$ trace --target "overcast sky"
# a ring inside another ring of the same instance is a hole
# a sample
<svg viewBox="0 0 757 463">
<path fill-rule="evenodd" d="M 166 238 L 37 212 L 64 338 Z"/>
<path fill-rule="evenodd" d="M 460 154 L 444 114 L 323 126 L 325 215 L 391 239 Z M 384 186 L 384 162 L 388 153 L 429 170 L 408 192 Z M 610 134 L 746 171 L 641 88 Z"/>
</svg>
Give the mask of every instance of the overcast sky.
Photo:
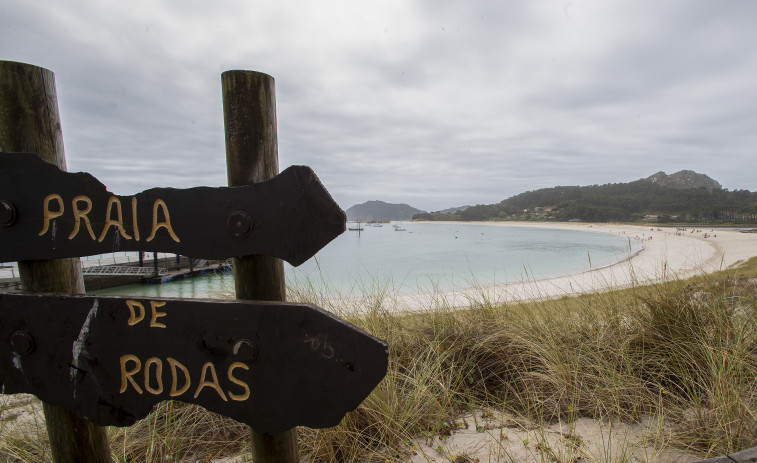
<svg viewBox="0 0 757 463">
<path fill-rule="evenodd" d="M 660 171 L 696 170 L 718 180 L 726 189 L 757 189 L 757 0 L 611 1 L 607 0 L 375 1 L 236 1 L 76 0 L 56 1 L 0 0 L 0 59 L 34 64 L 54 71 L 69 171 L 90 171 L 116 194 L 131 194 L 152 187 L 224 186 L 226 179 L 220 73 L 234 69 L 262 71 L 275 77 L 280 168 L 299 163 L 311 166 L 343 209 L 370 200 L 405 203 L 427 211 L 478 203 L 494 203 L 524 191 L 559 185 L 586 185 L 634 181 Z"/>
</svg>

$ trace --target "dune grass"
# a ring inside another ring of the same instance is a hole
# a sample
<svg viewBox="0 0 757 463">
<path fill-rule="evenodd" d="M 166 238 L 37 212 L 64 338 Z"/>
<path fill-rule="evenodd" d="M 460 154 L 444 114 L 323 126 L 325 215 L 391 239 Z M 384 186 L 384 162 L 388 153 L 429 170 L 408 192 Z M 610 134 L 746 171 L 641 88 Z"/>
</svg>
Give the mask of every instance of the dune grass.
<svg viewBox="0 0 757 463">
<path fill-rule="evenodd" d="M 446 455 L 443 440 L 459 427 L 461 416 L 483 417 L 494 411 L 538 438 L 531 446 L 543 461 L 614 461 L 636 461 L 625 448 L 599 456 L 586 454 L 575 435 L 573 446 L 558 448 L 538 436 L 556 423 L 566 427 L 565 437 L 571 440 L 571 427 L 585 417 L 609 423 L 654 422 L 653 431 L 647 438 L 654 448 L 674 447 L 706 458 L 751 447 L 757 439 L 757 257 L 733 269 L 700 277 L 572 297 L 507 304 L 494 304 L 484 294 L 466 310 L 455 310 L 440 297 L 429 310 L 396 314 L 393 284 L 371 281 L 365 298 L 345 298 L 309 281 L 289 289 L 289 300 L 314 302 L 386 341 L 390 347 L 390 361 L 386 378 L 359 407 L 335 427 L 321 430 L 299 428 L 300 453 L 304 461 L 325 463 L 406 461 L 421 458 L 413 447 L 421 441 L 438 443 L 438 452 L 451 462 L 466 463 L 466 455 Z M 247 427 L 181 402 L 163 402 L 148 418 L 127 429 L 110 428 L 111 447 L 116 462 L 208 461 L 222 456 L 241 455 L 240 462 L 249 459 Z M 13 419 L 0 420 L 0 458 L 9 461 L 50 461 L 44 430 L 36 419 L 21 425 Z M 491 460 L 509 461 L 505 452 Z M 611 432 L 602 439 L 613 440 Z M 647 461 L 656 461 L 656 452 Z"/>
</svg>

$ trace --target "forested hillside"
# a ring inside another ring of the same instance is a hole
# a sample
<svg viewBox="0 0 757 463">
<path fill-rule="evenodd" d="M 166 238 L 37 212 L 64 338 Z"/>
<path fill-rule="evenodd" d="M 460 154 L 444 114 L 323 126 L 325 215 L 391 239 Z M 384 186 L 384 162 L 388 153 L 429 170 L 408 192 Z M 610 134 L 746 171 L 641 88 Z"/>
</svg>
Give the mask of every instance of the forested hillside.
<svg viewBox="0 0 757 463">
<path fill-rule="evenodd" d="M 710 222 L 757 222 L 757 193 L 744 190 L 729 191 L 721 188 L 684 188 L 646 179 L 642 179 L 635 182 L 586 186 L 560 186 L 521 193 L 496 204 L 474 206 L 458 213 L 442 214 L 437 212 L 418 214 L 413 219 L 438 220 L 521 220 L 590 221 L 594 222 L 651 220 L 661 222 L 695 223 Z"/>
</svg>

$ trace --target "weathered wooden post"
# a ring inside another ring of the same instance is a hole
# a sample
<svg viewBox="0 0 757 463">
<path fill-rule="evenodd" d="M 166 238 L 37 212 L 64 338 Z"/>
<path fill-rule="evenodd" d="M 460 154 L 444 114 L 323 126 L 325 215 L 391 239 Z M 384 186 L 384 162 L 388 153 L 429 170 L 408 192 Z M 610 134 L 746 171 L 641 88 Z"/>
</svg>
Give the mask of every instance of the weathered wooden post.
<svg viewBox="0 0 757 463">
<path fill-rule="evenodd" d="M 268 180 L 278 174 L 277 130 L 275 100 L 275 83 L 273 77 L 263 73 L 248 71 L 227 71 L 222 74 L 222 92 L 224 115 L 228 185 L 233 186 L 248 185 Z M 240 299 L 270 301 L 284 301 L 286 297 L 283 261 L 265 254 L 234 258 L 234 266 L 236 297 Z M 271 435 L 261 435 L 251 429 L 253 461 L 257 463 L 294 463 L 299 461 L 296 427 L 292 429 Z M 253 227 L 254 218 L 239 216 L 239 227 Z"/>
<path fill-rule="evenodd" d="M 19 62 L 0 61 L 0 152 L 36 152 L 43 159 L 65 171 L 66 165 L 53 71 Z M 55 462 L 111 462 L 111 458 L 105 430 L 72 412 L 57 406 L 42 403 L 53 456 Z M 28 291 L 84 294 L 84 285 L 78 258 L 57 259 L 17 262 L 23 288 Z"/>
</svg>

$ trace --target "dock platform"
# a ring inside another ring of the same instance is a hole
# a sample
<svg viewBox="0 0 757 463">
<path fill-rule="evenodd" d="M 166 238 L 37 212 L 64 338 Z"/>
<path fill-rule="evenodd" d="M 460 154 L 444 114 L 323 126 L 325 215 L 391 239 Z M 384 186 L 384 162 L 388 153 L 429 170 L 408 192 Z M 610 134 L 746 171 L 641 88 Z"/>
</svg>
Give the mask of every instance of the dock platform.
<svg viewBox="0 0 757 463">
<path fill-rule="evenodd" d="M 232 271 L 231 259 L 223 261 L 210 261 L 202 259 L 192 259 L 182 256 L 159 253 L 157 262 L 153 261 L 152 256 L 141 261 L 135 255 L 91 258 L 81 258 L 84 281 L 87 291 L 96 290 L 135 283 L 160 284 L 194 277 L 211 273 L 227 273 Z M 13 264 L 4 264 L 0 272 L 0 292 L 18 292 L 22 290 L 17 266 Z"/>
</svg>

